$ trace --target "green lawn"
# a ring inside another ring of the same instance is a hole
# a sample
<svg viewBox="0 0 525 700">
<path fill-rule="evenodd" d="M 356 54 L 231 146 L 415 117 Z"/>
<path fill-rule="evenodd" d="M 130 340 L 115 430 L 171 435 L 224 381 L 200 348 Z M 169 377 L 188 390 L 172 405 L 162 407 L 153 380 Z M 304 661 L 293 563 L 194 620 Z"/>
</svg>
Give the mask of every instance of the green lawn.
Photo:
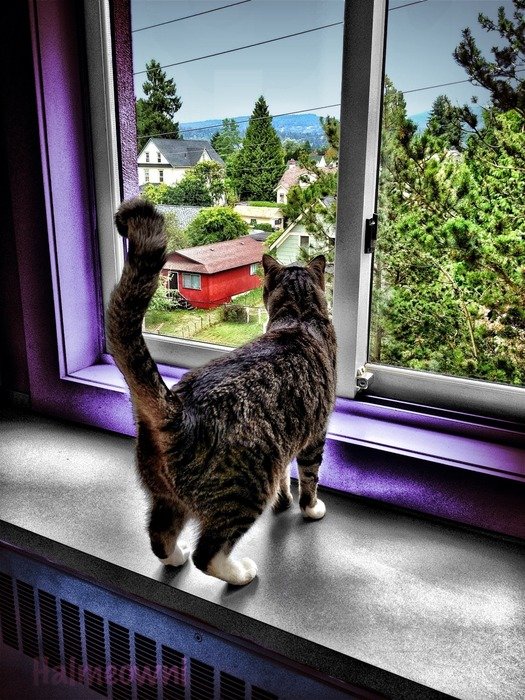
<svg viewBox="0 0 525 700">
<path fill-rule="evenodd" d="M 235 347 L 243 344 L 257 337 L 262 334 L 262 325 L 255 323 L 246 324 L 222 322 L 202 331 L 194 336 L 194 340 Z"/>
<path fill-rule="evenodd" d="M 205 315 L 206 311 L 198 309 L 192 310 L 149 311 L 147 311 L 145 319 L 146 332 L 157 332 L 163 335 L 173 336 L 177 336 L 190 319 Z"/>
<path fill-rule="evenodd" d="M 263 306 L 263 286 L 250 290 L 250 291 L 237 296 L 233 299 L 231 303 L 233 304 L 245 306 L 250 306 L 254 307 L 259 306 Z"/>
</svg>

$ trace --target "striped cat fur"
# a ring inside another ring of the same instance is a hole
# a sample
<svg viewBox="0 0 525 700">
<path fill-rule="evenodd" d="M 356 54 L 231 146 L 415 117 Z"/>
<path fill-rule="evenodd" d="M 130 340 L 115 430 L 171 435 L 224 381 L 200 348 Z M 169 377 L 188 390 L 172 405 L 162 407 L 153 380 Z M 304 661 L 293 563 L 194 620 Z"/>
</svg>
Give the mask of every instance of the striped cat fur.
<svg viewBox="0 0 525 700">
<path fill-rule="evenodd" d="M 233 558 L 232 548 L 270 503 L 276 513 L 291 506 L 289 463 L 296 457 L 299 471 L 300 508 L 305 518 L 318 519 L 325 515 L 325 506 L 317 496 L 317 485 L 328 420 L 335 399 L 336 341 L 324 294 L 325 257 L 318 256 L 305 266 L 283 266 L 270 256 L 264 255 L 264 302 L 270 316 L 266 331 L 261 337 L 197 369 L 189 370 L 171 390 L 165 385 L 142 337 L 142 322 L 166 258 L 166 239 L 163 217 L 151 204 L 139 198 L 123 203 L 115 217 L 118 232 L 129 239 L 129 252 L 121 278 L 112 294 L 107 317 L 107 332 L 111 352 L 129 387 L 137 426 L 137 465 L 142 482 L 152 499 L 148 529 L 153 553 L 165 564 L 180 566 L 189 558 L 189 547 L 178 539 L 187 520 L 196 518 L 201 530 L 193 555 L 193 563 L 204 572 L 235 585 L 247 584 L 258 573 L 253 560 Z"/>
</svg>

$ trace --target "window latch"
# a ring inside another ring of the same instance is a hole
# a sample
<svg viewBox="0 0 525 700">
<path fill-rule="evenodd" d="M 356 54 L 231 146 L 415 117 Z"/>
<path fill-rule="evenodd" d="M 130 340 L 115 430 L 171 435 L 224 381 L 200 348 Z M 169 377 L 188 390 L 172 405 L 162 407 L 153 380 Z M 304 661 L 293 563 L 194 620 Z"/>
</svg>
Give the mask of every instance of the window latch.
<svg viewBox="0 0 525 700">
<path fill-rule="evenodd" d="M 356 377 L 356 387 L 357 391 L 365 391 L 369 389 L 372 383 L 375 375 L 371 372 L 366 370 L 365 367 L 362 367 L 357 370 Z"/>
<path fill-rule="evenodd" d="M 367 218 L 365 221 L 365 234 L 364 253 L 373 253 L 375 249 L 376 239 L 377 239 L 378 217 L 377 213 L 374 212 L 371 218 Z"/>
</svg>

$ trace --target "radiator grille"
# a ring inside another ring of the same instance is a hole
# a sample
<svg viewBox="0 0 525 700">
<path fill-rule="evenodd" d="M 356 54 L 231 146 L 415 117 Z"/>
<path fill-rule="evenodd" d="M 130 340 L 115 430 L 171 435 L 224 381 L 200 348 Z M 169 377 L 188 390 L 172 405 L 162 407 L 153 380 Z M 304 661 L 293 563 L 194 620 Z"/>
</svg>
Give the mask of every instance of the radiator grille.
<svg viewBox="0 0 525 700">
<path fill-rule="evenodd" d="M 61 664 L 59 636 L 56 598 L 52 595 L 42 590 L 38 590 L 40 624 L 42 637 L 42 647 L 44 660 L 50 668 L 58 668 Z"/>
<path fill-rule="evenodd" d="M 255 686 L 248 685 L 245 681 L 200 660 L 186 657 L 180 652 L 166 645 L 158 645 L 155 640 L 67 601 L 41 589 L 37 590 L 27 583 L 0 572 L 0 621 L 2 642 L 15 649 L 21 648 L 24 654 L 52 668 L 63 668 L 67 677 L 90 688 L 99 694 L 117 700 L 185 700 L 187 682 L 190 700 L 279 700 L 277 696 Z M 189 663 L 189 679 L 185 672 Z"/>
<path fill-rule="evenodd" d="M 88 611 L 84 611 L 84 616 L 86 640 L 86 653 L 88 665 L 88 684 L 92 689 L 101 694 L 107 696 L 108 694 L 106 678 L 106 648 L 104 636 L 104 621 L 102 617 Z"/>
<path fill-rule="evenodd" d="M 220 700 L 245 700 L 246 692 L 246 686 L 245 682 L 231 675 L 221 671 L 220 676 Z"/>
<path fill-rule="evenodd" d="M 12 581 L 11 577 L 5 574 L 0 572 L 0 621 L 2 632 L 2 637 L 3 643 L 17 649 L 19 648 L 18 641 L 16 614 L 14 595 Z"/>
<path fill-rule="evenodd" d="M 39 658 L 39 650 L 35 606 L 34 589 L 29 585 L 21 581 L 17 581 L 17 591 L 22 643 L 22 649 L 25 654 L 33 658 Z"/>
</svg>

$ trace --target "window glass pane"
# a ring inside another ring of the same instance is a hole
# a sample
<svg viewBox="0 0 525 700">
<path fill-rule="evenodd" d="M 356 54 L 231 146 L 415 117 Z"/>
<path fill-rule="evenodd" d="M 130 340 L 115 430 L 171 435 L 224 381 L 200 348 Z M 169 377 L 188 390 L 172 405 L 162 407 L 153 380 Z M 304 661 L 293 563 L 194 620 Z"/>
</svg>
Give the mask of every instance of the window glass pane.
<svg viewBox="0 0 525 700">
<path fill-rule="evenodd" d="M 525 143 L 523 10 L 521 20 L 514 18 L 517 2 L 490 1 L 435 0 L 409 4 L 391 3 L 389 12 L 378 197 L 379 232 L 374 261 L 369 354 L 370 362 L 518 385 L 525 384 Z"/>
<path fill-rule="evenodd" d="M 261 256 L 267 251 L 283 263 L 305 262 L 321 252 L 332 262 L 334 249 L 344 0 L 247 0 L 219 5 L 210 1 L 166 0 L 159 2 L 132 0 L 133 54 L 137 108 L 139 186 L 143 194 L 158 205 L 166 216 L 169 240 L 168 262 L 145 320 L 147 332 L 234 347 L 260 334 L 267 319 L 262 300 Z M 163 171 L 147 170 L 150 163 L 162 163 Z M 310 246 L 301 245 L 309 234 Z"/>
</svg>

